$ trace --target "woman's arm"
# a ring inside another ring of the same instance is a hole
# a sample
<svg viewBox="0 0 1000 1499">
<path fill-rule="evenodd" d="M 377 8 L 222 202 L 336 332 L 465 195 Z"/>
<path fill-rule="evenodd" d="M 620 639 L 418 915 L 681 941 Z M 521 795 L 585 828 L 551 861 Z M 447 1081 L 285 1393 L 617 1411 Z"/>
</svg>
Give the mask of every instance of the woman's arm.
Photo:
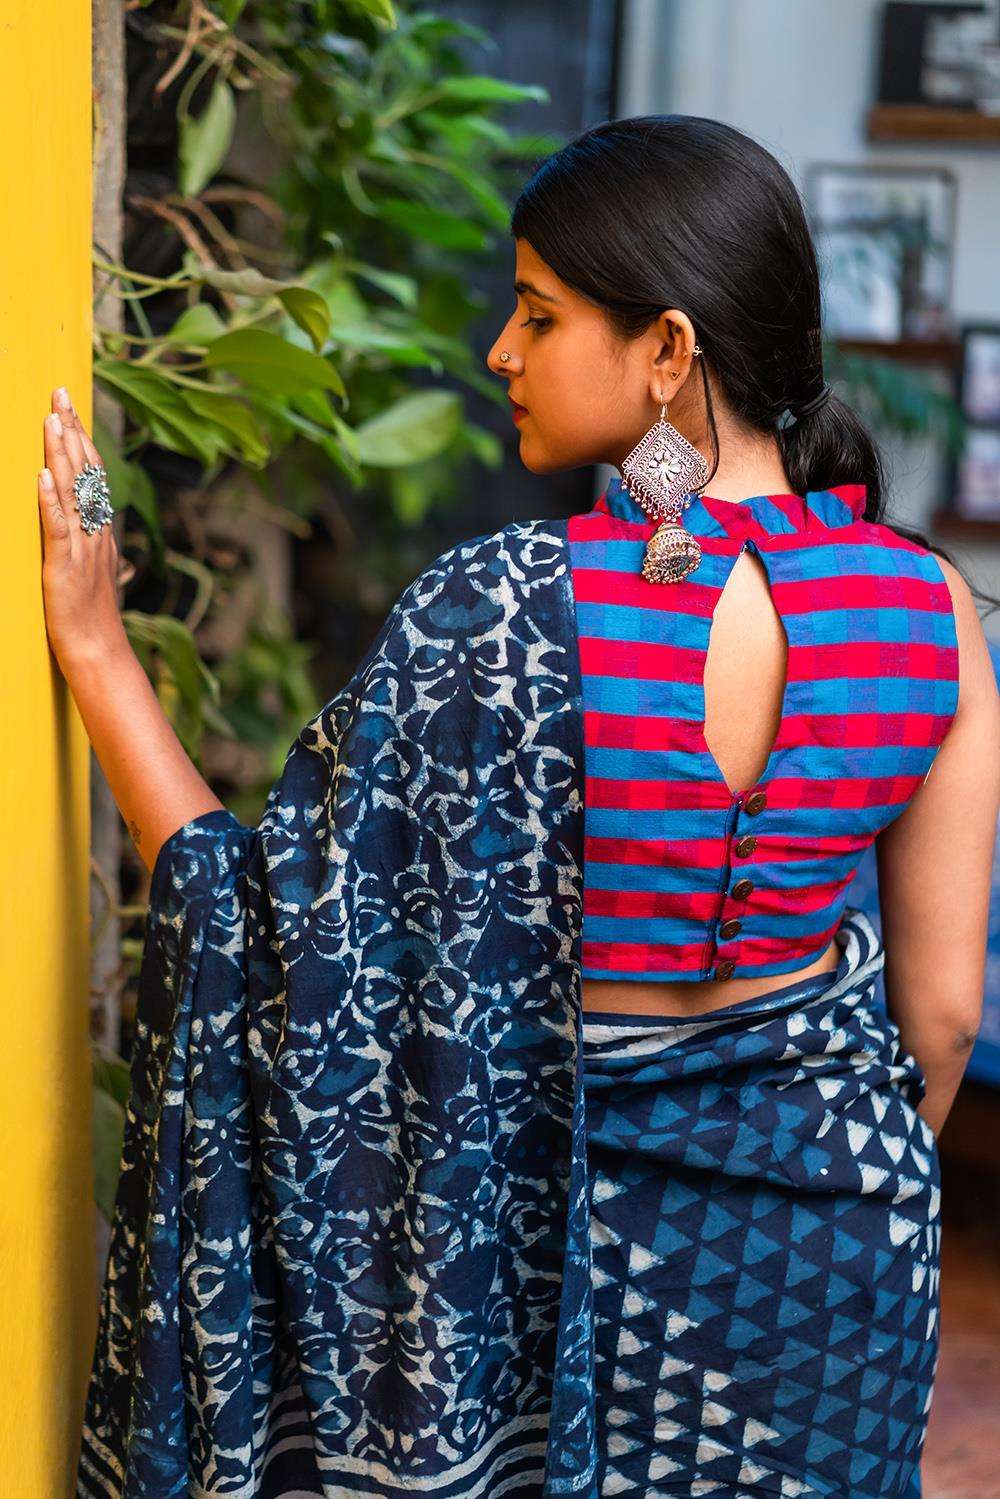
<svg viewBox="0 0 1000 1499">
<path fill-rule="evenodd" d="M 129 832 L 149 870 L 163 842 L 188 820 L 223 806 L 191 761 L 172 728 L 139 661 L 128 642 L 117 600 L 118 549 L 109 524 L 91 535 L 83 530 L 72 487 L 74 476 L 88 463 L 100 463 L 100 456 L 66 397 L 65 406 L 54 392 L 53 413 L 44 422 L 46 467 L 39 476 L 39 503 L 43 534 L 43 591 L 48 641 L 70 688 L 90 740 Z"/>
<path fill-rule="evenodd" d="M 885 974 L 887 1006 L 907 1050 L 915 1056 L 925 1075 L 927 1091 L 919 1111 L 938 1134 L 951 1107 L 981 1022 L 992 867 L 1000 798 L 1000 696 L 985 636 L 968 586 L 956 569 L 940 558 L 955 609 L 959 657 L 959 694 L 956 714 L 925 781 L 901 815 L 880 834 L 876 843 L 883 936 L 887 955 Z"/>
</svg>

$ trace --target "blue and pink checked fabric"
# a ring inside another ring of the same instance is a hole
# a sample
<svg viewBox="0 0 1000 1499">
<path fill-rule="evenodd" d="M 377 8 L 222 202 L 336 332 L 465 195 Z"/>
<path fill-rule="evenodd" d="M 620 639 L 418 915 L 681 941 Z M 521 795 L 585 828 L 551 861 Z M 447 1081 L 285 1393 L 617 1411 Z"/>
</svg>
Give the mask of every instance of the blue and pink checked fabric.
<svg viewBox="0 0 1000 1499">
<path fill-rule="evenodd" d="M 656 526 L 615 475 L 591 511 L 570 517 L 567 534 L 577 623 L 584 717 L 585 789 L 585 895 L 582 947 L 584 977 L 695 980 L 780 974 L 804 968 L 826 948 L 837 928 L 858 862 L 877 834 L 902 812 L 927 775 L 958 705 L 958 649 L 950 591 L 934 554 L 885 525 L 864 520 L 865 487 L 851 483 L 802 495 L 770 494 L 735 503 L 696 493 L 682 519 L 703 548 L 699 566 L 679 585 L 650 584 L 641 575 L 642 554 Z M 755 784 L 732 792 L 704 739 L 704 670 L 713 610 L 743 547 L 755 551 L 767 571 L 773 601 L 788 639 L 787 678 L 780 726 L 764 772 Z"/>
</svg>

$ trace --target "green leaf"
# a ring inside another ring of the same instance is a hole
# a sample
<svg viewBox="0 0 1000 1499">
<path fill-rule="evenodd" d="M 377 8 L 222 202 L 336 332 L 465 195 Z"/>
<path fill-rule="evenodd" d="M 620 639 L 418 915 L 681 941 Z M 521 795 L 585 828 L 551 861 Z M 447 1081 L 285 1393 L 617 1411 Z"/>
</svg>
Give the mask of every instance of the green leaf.
<svg viewBox="0 0 1000 1499">
<path fill-rule="evenodd" d="M 367 280 L 391 296 L 403 306 L 411 309 L 416 307 L 418 294 L 416 280 L 411 276 L 369 265 L 363 262 L 349 260 L 344 262 L 344 267 L 363 279 Z"/>
<path fill-rule="evenodd" d="M 438 372 L 442 371 L 441 363 L 415 335 L 423 332 L 408 319 L 404 320 L 404 332 L 398 332 L 384 326 L 377 318 L 352 281 L 345 279 L 342 268 L 330 259 L 312 266 L 308 274 L 314 290 L 323 300 L 329 320 L 328 336 L 340 347 L 360 351 L 383 352 L 392 358 L 395 363 L 426 366 Z M 397 310 L 387 308 L 382 311 L 383 321 L 398 315 Z"/>
<path fill-rule="evenodd" d="M 92 1077 L 94 1086 L 117 1101 L 123 1108 L 127 1106 L 130 1082 L 130 1067 L 128 1062 L 118 1054 L 94 1042 L 92 1049 Z"/>
<path fill-rule="evenodd" d="M 317 353 L 321 351 L 329 335 L 330 327 L 330 314 L 326 301 L 319 293 L 303 286 L 290 286 L 278 293 L 279 299 L 291 317 L 309 336 Z"/>
<path fill-rule="evenodd" d="M 424 522 L 436 491 L 429 484 L 426 471 L 415 467 L 407 467 L 392 471 L 389 490 L 393 512 L 399 523 L 413 530 Z"/>
<path fill-rule="evenodd" d="M 197 559 L 174 551 L 169 559 L 174 570 L 193 580 L 196 586 L 196 594 L 188 609 L 188 617 L 204 618 L 211 604 L 218 580 L 209 566 Z M 211 690 L 213 685 L 211 680 L 208 684 Z"/>
<path fill-rule="evenodd" d="M 290 397 L 296 409 L 317 424 L 328 427 L 333 425 L 334 411 L 328 394 L 323 391 L 312 390 L 298 393 Z"/>
<path fill-rule="evenodd" d="M 443 272 L 427 272 L 423 277 L 420 290 L 419 313 L 422 324 L 450 337 L 457 337 L 465 341 L 465 329 L 471 317 L 481 310 L 473 306 L 468 289 L 461 276 Z"/>
<path fill-rule="evenodd" d="M 129 639 L 156 688 L 157 694 L 185 749 L 193 759 L 197 756 L 204 724 L 204 706 L 207 701 L 219 702 L 220 690 L 218 681 L 199 655 L 194 637 L 183 621 L 165 614 L 148 614 L 134 610 L 122 610 L 122 619 Z M 160 671 L 155 673 L 150 664 L 150 650 L 156 650 L 160 660 Z"/>
<path fill-rule="evenodd" d="M 452 161 L 443 163 L 446 170 L 465 187 L 469 194 L 486 216 L 499 229 L 505 232 L 509 224 L 511 205 L 497 192 L 483 175 L 468 168 L 457 162 Z"/>
<path fill-rule="evenodd" d="M 179 316 L 170 330 L 162 336 L 166 343 L 192 345 L 198 347 L 206 346 L 224 333 L 226 326 L 214 308 L 208 303 L 199 302 L 187 307 Z"/>
<path fill-rule="evenodd" d="M 424 126 L 442 136 L 447 143 L 460 154 L 467 156 L 476 150 L 482 155 L 484 143 L 495 151 L 513 156 L 518 154 L 511 150 L 512 135 L 501 122 L 488 116 L 469 113 L 457 114 L 428 109 L 422 112 L 421 120 Z"/>
<path fill-rule="evenodd" d="M 352 280 L 344 277 L 331 261 L 314 268 L 314 272 L 322 282 L 321 290 L 330 312 L 332 333 L 335 337 L 338 329 L 343 324 L 363 323 L 372 316 L 372 310 Z"/>
<path fill-rule="evenodd" d="M 186 403 L 198 414 L 222 429 L 235 440 L 233 450 L 252 466 L 262 468 L 270 455 L 270 448 L 251 412 L 244 404 L 233 396 L 209 390 L 196 390 L 184 386 L 180 392 Z"/>
<path fill-rule="evenodd" d="M 268 395 L 263 389 L 253 391 L 253 405 L 269 415 L 280 430 L 285 431 L 290 435 L 297 431 L 312 441 L 322 445 L 330 435 L 327 423 L 320 425 L 298 411 L 291 402 Z M 296 401 L 308 392 L 294 393 Z"/>
<path fill-rule="evenodd" d="M 452 36 L 461 36 L 473 41 L 485 49 L 497 50 L 498 44 L 487 31 L 471 23 L 448 19 L 429 12 L 419 12 L 411 18 L 409 28 L 412 34 L 424 38 L 431 37 L 437 40 Z"/>
<path fill-rule="evenodd" d="M 289 283 L 265 276 L 254 268 L 237 271 L 226 271 L 197 262 L 188 264 L 187 268 L 190 279 L 233 294 L 261 297 L 277 294 L 287 289 Z"/>
<path fill-rule="evenodd" d="M 238 739 L 236 731 L 226 716 L 210 701 L 203 701 L 203 711 L 205 727 L 213 733 L 228 740 L 234 741 Z"/>
<path fill-rule="evenodd" d="M 410 237 L 421 239 L 440 247 L 458 252 L 472 252 L 481 251 L 488 247 L 489 241 L 484 231 L 461 216 L 398 197 L 383 199 L 378 205 L 379 214 L 382 219 Z"/>
<path fill-rule="evenodd" d="M 461 425 L 462 405 L 460 397 L 454 392 L 424 391 L 405 396 L 389 408 L 355 429 L 361 463 L 374 467 L 391 467 L 420 462 L 437 455 L 454 439 Z"/>
<path fill-rule="evenodd" d="M 220 0 L 219 9 L 222 18 L 231 29 L 234 27 L 242 12 L 248 0 Z"/>
<path fill-rule="evenodd" d="M 372 320 L 354 323 L 340 322 L 332 330 L 333 339 L 342 348 L 373 353 L 382 352 L 400 364 L 426 366 L 439 373 L 441 369 L 440 360 L 425 347 L 412 338 L 379 326 Z"/>
<path fill-rule="evenodd" d="M 470 75 L 445 78 L 437 84 L 438 92 L 447 99 L 474 105 L 533 101 L 544 103 L 550 102 L 550 95 L 544 87 L 536 85 L 521 85 L 487 76 Z"/>
<path fill-rule="evenodd" d="M 358 466 L 361 462 L 361 456 L 360 447 L 355 429 L 347 424 L 338 413 L 333 412 L 333 426 L 340 444 L 347 454 L 353 466 Z"/>
<path fill-rule="evenodd" d="M 370 15 L 394 29 L 398 28 L 398 22 L 391 0 L 347 0 L 348 4 L 356 10 Z"/>
<path fill-rule="evenodd" d="M 339 373 L 326 358 L 293 344 L 276 334 L 262 329 L 243 329 L 225 334 L 210 347 L 206 355 L 206 363 L 209 368 L 225 369 L 251 386 L 265 391 L 289 394 L 312 389 L 329 389 L 346 398 L 346 389 Z"/>
<path fill-rule="evenodd" d="M 508 153 L 509 158 L 530 161 L 539 161 L 561 149 L 566 143 L 566 138 L 553 133 L 539 132 L 511 135 Z"/>
<path fill-rule="evenodd" d="M 200 116 L 183 115 L 179 120 L 179 189 L 184 196 L 196 196 L 220 168 L 231 146 L 236 120 L 236 109 L 232 91 L 223 78 L 217 77 L 207 105 Z"/>
<path fill-rule="evenodd" d="M 326 437 L 320 444 L 320 448 L 335 466 L 343 473 L 356 489 L 362 488 L 364 481 L 364 471 L 359 463 L 337 438 L 331 435 Z"/>
<path fill-rule="evenodd" d="M 504 445 L 495 433 L 474 423 L 466 423 L 464 431 L 469 449 L 485 467 L 495 470 L 502 468 Z"/>
<path fill-rule="evenodd" d="M 287 415 L 295 420 L 302 434 L 312 440 L 354 482 L 360 483 L 362 476 L 356 433 L 336 411 L 325 394 L 318 391 L 291 397 L 291 405 L 284 408 Z"/>
<path fill-rule="evenodd" d="M 198 420 L 167 378 L 149 367 L 136 365 L 123 360 L 99 360 L 94 362 L 94 376 L 115 394 L 134 418 L 148 429 L 151 440 L 166 448 L 195 458 L 209 468 L 217 461 L 225 446 L 217 429 L 209 423 Z"/>
<path fill-rule="evenodd" d="M 92 1152 L 94 1179 L 94 1197 L 99 1210 L 108 1222 L 112 1222 L 124 1142 L 125 1110 L 109 1093 L 95 1086 L 92 1093 Z"/>
<path fill-rule="evenodd" d="M 355 306 L 364 307 L 364 301 L 346 273 L 344 259 L 339 255 L 325 255 L 310 263 L 300 274 L 299 281 L 323 297 L 331 313 L 336 303 L 346 297 L 351 297 Z"/>
<path fill-rule="evenodd" d="M 186 706 L 200 715 L 200 705 L 203 692 L 202 665 L 193 635 L 183 622 L 170 616 L 157 616 L 158 632 L 157 647 L 179 690 L 181 698 Z"/>
</svg>

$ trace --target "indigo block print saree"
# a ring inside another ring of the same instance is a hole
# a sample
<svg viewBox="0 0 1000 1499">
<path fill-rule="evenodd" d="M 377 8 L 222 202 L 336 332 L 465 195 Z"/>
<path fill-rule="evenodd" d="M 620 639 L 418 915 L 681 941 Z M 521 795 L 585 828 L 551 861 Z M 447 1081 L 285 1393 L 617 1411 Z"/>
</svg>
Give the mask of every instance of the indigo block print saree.
<svg viewBox="0 0 1000 1499">
<path fill-rule="evenodd" d="M 841 950 L 839 968 L 694 1018 L 586 1016 L 583 1030 L 588 1163 L 591 1182 L 599 1494 L 920 1496 L 919 1461 L 937 1357 L 941 1187 L 934 1134 L 908 1101 L 922 1097 L 923 1077 L 874 995 L 885 952 L 865 913 L 849 907 L 835 938 Z"/>
<path fill-rule="evenodd" d="M 77 1478 L 79 1496 L 442 1499 L 554 1499 L 558 1496 L 919 1495 L 918 1459 L 936 1352 L 938 1181 L 933 1136 L 916 1111 L 923 1079 L 871 997 L 882 953 L 864 915 L 846 912 L 839 975 L 806 1002 L 761 1001 L 635 1042 L 584 1034 L 580 1000 L 583 823 L 580 676 L 564 522 L 534 521 L 464 543 L 432 563 L 401 596 L 351 680 L 297 736 L 256 828 L 220 809 L 191 820 L 164 843 L 153 870 L 122 1165 Z"/>
</svg>

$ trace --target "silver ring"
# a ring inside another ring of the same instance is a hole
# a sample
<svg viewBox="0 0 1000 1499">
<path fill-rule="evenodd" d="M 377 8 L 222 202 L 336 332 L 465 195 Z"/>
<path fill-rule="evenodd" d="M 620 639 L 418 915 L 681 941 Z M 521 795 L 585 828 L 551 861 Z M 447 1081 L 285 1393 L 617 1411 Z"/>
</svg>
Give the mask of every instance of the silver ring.
<svg viewBox="0 0 1000 1499">
<path fill-rule="evenodd" d="M 111 503 L 106 471 L 101 464 L 88 464 L 73 479 L 73 488 L 83 530 L 90 534 L 97 532 L 105 525 L 112 522 L 114 513 Z"/>
</svg>

